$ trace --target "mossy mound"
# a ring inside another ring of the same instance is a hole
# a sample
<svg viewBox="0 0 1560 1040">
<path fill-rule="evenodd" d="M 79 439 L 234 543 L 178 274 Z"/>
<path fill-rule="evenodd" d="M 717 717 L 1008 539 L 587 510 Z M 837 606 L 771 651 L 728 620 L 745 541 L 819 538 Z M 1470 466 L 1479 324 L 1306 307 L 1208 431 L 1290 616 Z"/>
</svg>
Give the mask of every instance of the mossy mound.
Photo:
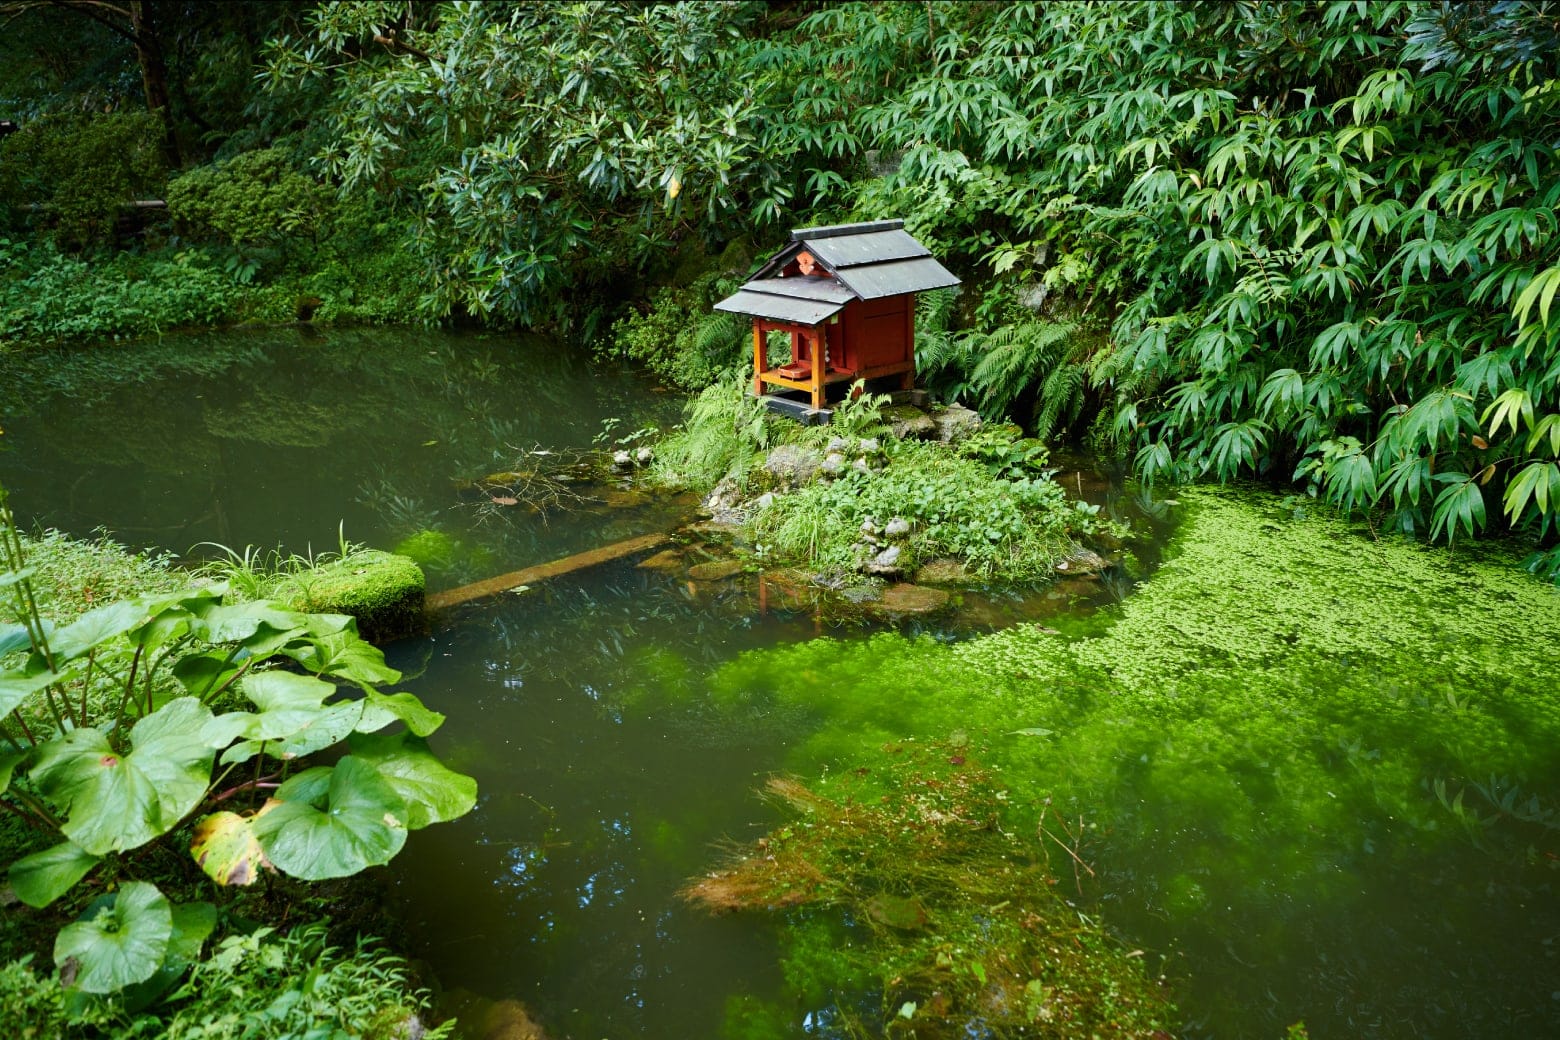
<svg viewBox="0 0 1560 1040">
<path fill-rule="evenodd" d="M 422 631 L 425 625 L 425 576 L 417 562 L 406 556 L 369 549 L 315 569 L 288 577 L 277 588 L 272 596 L 293 609 L 316 613 L 348 614 L 357 620 L 359 632 L 372 643 L 383 643 Z"/>
</svg>

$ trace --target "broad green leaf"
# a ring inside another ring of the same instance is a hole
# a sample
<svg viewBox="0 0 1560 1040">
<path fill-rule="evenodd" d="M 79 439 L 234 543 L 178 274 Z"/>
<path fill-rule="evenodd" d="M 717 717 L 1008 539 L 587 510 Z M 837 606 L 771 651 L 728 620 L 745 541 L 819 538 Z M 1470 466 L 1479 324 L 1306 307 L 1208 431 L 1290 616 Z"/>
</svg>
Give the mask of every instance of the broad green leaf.
<svg viewBox="0 0 1560 1040">
<path fill-rule="evenodd" d="M 122 635 L 145 620 L 145 609 L 135 601 L 119 601 L 88 612 L 70 624 L 56 630 L 50 638 L 50 649 L 59 663 L 85 655 L 90 650 L 115 637 Z"/>
<path fill-rule="evenodd" d="M 172 669 L 173 676 L 189 694 L 201 698 L 221 687 L 239 673 L 244 661 L 230 660 L 228 650 L 214 650 L 197 653 L 186 654 L 175 663 Z"/>
<path fill-rule="evenodd" d="M 317 678 L 280 671 L 269 671 L 247 676 L 242 683 L 243 693 L 262 710 L 254 716 L 255 722 L 246 734 L 247 738 L 224 753 L 222 761 L 224 765 L 247 761 L 263 750 L 280 758 L 298 757 L 320 750 L 346 738 L 360 721 L 364 707 L 362 700 L 349 700 L 327 706 L 324 701 L 338 692 L 334 684 Z"/>
<path fill-rule="evenodd" d="M 16 768 L 30 756 L 31 750 L 13 750 L 0 753 L 0 794 L 5 793 L 9 788 L 12 777 Z"/>
<path fill-rule="evenodd" d="M 28 579 L 36 572 L 36 568 L 28 566 L 17 570 L 0 573 L 0 589 L 2 589 L 16 585 Z"/>
<path fill-rule="evenodd" d="M 26 627 L 22 625 L 2 625 L 0 629 L 0 656 L 31 647 L 31 637 Z"/>
<path fill-rule="evenodd" d="M 15 861 L 9 867 L 9 880 L 19 899 L 28 905 L 37 908 L 45 907 L 69 890 L 100 861 L 100 857 L 90 854 L 72 842 L 65 842 Z"/>
<path fill-rule="evenodd" d="M 52 684 L 67 681 L 75 676 L 80 669 L 75 661 L 58 672 L 50 671 L 35 653 L 24 667 L 0 671 L 0 717 L 8 714 L 32 695 Z"/>
<path fill-rule="evenodd" d="M 327 790 L 319 806 L 292 798 L 303 791 L 313 796 L 319 786 L 313 782 L 293 788 L 290 781 L 277 790 L 277 797 L 252 821 L 255 834 L 268 860 L 281 872 L 309 881 L 352 875 L 370 866 L 385 864 L 403 847 L 407 835 L 405 802 L 372 765 L 349 755 L 332 768 Z"/>
<path fill-rule="evenodd" d="M 394 683 L 401 678 L 401 673 L 385 664 L 383 653 L 358 635 L 354 626 L 334 633 L 312 634 L 310 639 L 282 648 L 280 652 L 293 659 L 315 674 L 333 676 L 364 686 Z"/>
<path fill-rule="evenodd" d="M 382 694 L 375 690 L 369 690 L 366 695 L 362 718 L 356 727 L 359 732 L 374 732 L 398 720 L 405 722 L 409 730 L 418 736 L 426 736 L 438 729 L 445 720 L 445 716 L 426 707 L 415 695 L 405 692 L 389 695 Z"/>
<path fill-rule="evenodd" d="M 245 886 L 258 879 L 261 869 L 270 866 L 253 832 L 253 818 L 224 810 L 204 817 L 195 824 L 190 848 L 191 854 L 204 872 L 219 884 Z"/>
<path fill-rule="evenodd" d="M 82 727 L 41 746 L 31 774 L 41 793 L 68 812 L 62 832 L 86 850 L 97 855 L 135 848 L 175 827 L 199 802 L 209 785 L 214 749 L 204 731 L 213 719 L 210 711 L 193 698 L 178 698 L 137 722 L 130 734 L 131 751 L 123 756 L 116 752 L 101 731 Z"/>
<path fill-rule="evenodd" d="M 450 770 L 429 750 L 425 740 L 410 733 L 401 732 L 394 734 L 356 734 L 350 740 L 351 756 L 372 765 L 406 802 L 406 825 L 412 830 L 461 817 L 475 806 L 477 785 L 473 778 Z"/>
<path fill-rule="evenodd" d="M 192 632 L 203 641 L 214 644 L 244 641 L 256 635 L 264 628 L 279 633 L 292 632 L 305 627 L 306 615 L 282 609 L 267 601 L 259 601 L 237 604 L 225 604 L 207 600 L 192 603 L 189 608 L 195 619 L 192 623 Z"/>
<path fill-rule="evenodd" d="M 185 904 L 171 903 L 173 929 L 162 965 L 151 978 L 127 988 L 119 996 L 128 1011 L 134 1012 L 149 1006 L 166 992 L 200 956 L 201 949 L 205 941 L 215 929 L 218 917 L 216 908 L 206 901 Z"/>
<path fill-rule="evenodd" d="M 88 993 L 110 993 L 152 977 L 162 965 L 174 932 L 171 905 L 155 886 L 145 882 L 129 882 L 110 900 L 92 905 L 82 919 L 63 928 L 56 937 L 54 961 L 64 969 L 69 961 L 75 960 L 75 986 Z"/>
</svg>

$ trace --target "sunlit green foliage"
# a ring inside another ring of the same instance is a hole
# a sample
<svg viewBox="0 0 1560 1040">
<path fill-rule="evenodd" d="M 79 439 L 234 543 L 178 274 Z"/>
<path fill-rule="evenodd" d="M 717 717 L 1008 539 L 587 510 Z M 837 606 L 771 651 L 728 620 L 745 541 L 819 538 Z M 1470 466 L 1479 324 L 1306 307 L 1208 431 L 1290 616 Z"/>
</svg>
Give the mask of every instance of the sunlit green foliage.
<svg viewBox="0 0 1560 1040">
<path fill-rule="evenodd" d="M 1070 635 L 1026 626 L 951 647 L 881 635 L 866 644 L 824 641 L 744 657 L 716 675 L 716 698 L 732 705 L 774 704 L 811 709 L 824 725 L 796 749 L 790 764 L 809 775 L 822 767 L 838 778 L 874 761 L 883 746 L 967 735 L 970 761 L 1000 768 L 1013 789 L 1098 825 L 1084 855 L 1142 908 L 1134 919 L 1165 921 L 1165 933 L 1194 946 L 1205 933 L 1247 962 L 1273 964 L 1273 950 L 1325 947 L 1341 918 L 1365 910 L 1384 884 L 1430 898 L 1462 870 L 1487 880 L 1496 897 L 1477 901 L 1483 912 L 1521 917 L 1530 887 L 1552 884 L 1560 819 L 1552 748 L 1560 735 L 1552 676 L 1560 672 L 1560 593 L 1515 573 L 1510 558 L 1427 549 L 1401 539 L 1369 541 L 1344 521 L 1296 515 L 1277 501 L 1197 493 L 1173 558 L 1105 624 L 1081 622 Z M 1291 983 L 1325 1004 L 1342 976 L 1312 965 L 1316 977 Z M 1393 998 L 1415 1014 L 1431 994 L 1410 986 Z M 1539 967 L 1512 987 L 1539 985 Z"/>
<path fill-rule="evenodd" d="M 197 965 L 170 1005 L 150 1010 L 131 1008 L 120 998 L 86 998 L 36 974 L 27 961 L 13 961 L 0 968 L 0 1023 L 13 1028 L 20 1037 L 54 1037 L 179 1038 L 183 1040 L 283 1040 L 304 1036 L 346 1036 L 380 1040 L 415 1035 L 432 1040 L 448 1035 L 452 1024 L 425 1031 L 417 1016 L 428 1008 L 427 994 L 413 988 L 404 962 L 363 940 L 351 951 L 328 946 L 323 927 L 306 924 L 279 938 L 268 928 L 221 941 L 208 959 Z"/>
<path fill-rule="evenodd" d="M 219 918 L 209 902 L 173 902 L 145 877 L 147 867 L 185 843 L 196 865 L 219 885 L 250 885 L 268 870 L 309 881 L 343 877 L 389 861 L 404 845 L 408 831 L 463 815 L 475 802 L 475 782 L 448 770 L 429 752 L 424 738 L 444 721 L 409 693 L 384 694 L 377 687 L 401 678 L 343 615 L 305 615 L 269 602 L 224 603 L 222 585 L 200 585 L 106 601 L 65 624 L 44 616 L 9 508 L 0 487 L 0 588 L 11 622 L 0 627 L 0 733 L 9 749 L 0 754 L 0 792 L 10 815 L 32 829 L 36 837 L 7 868 L 16 898 L 39 910 L 63 899 L 80 917 L 60 928 L 53 951 L 65 987 L 75 993 L 110 994 L 140 987 L 133 1000 L 144 1005 L 165 992 L 200 955 Z M 294 762 L 333 746 L 348 752 L 337 761 L 291 773 Z M 99 897 L 83 906 L 79 884 L 88 879 Z M 405 731 L 380 732 L 400 722 Z"/>
</svg>

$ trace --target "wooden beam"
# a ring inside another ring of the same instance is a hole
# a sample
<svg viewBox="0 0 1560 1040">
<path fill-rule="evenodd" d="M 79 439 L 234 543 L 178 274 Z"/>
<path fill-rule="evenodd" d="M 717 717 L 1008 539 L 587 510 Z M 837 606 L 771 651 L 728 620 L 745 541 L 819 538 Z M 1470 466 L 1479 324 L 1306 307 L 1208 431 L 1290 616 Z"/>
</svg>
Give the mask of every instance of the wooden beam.
<svg viewBox="0 0 1560 1040">
<path fill-rule="evenodd" d="M 633 538 L 551 562 L 426 596 L 426 608 L 431 611 L 441 610 L 522 586 L 561 576 L 589 567 L 616 560 L 663 545 L 672 539 L 666 532 Z"/>
<path fill-rule="evenodd" d="M 763 396 L 764 392 L 762 376 L 767 362 L 763 324 L 760 320 L 755 319 L 753 326 L 754 363 L 754 378 L 753 383 L 755 396 Z"/>
</svg>

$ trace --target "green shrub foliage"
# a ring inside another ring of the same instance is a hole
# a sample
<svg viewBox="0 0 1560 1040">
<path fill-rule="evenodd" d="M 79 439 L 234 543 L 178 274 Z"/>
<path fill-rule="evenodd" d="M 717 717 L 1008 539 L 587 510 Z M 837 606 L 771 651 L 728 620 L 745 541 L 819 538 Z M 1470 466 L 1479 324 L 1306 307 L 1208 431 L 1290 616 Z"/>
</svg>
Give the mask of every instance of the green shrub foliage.
<svg viewBox="0 0 1560 1040">
<path fill-rule="evenodd" d="M 166 174 L 161 150 L 162 125 L 156 117 L 146 112 L 114 112 L 92 116 L 56 115 L 28 122 L 0 147 L 0 212 L 15 228 L 30 223 L 51 228 L 56 243 L 71 249 L 103 245 L 111 239 L 122 206 L 136 199 L 159 197 Z"/>
</svg>

